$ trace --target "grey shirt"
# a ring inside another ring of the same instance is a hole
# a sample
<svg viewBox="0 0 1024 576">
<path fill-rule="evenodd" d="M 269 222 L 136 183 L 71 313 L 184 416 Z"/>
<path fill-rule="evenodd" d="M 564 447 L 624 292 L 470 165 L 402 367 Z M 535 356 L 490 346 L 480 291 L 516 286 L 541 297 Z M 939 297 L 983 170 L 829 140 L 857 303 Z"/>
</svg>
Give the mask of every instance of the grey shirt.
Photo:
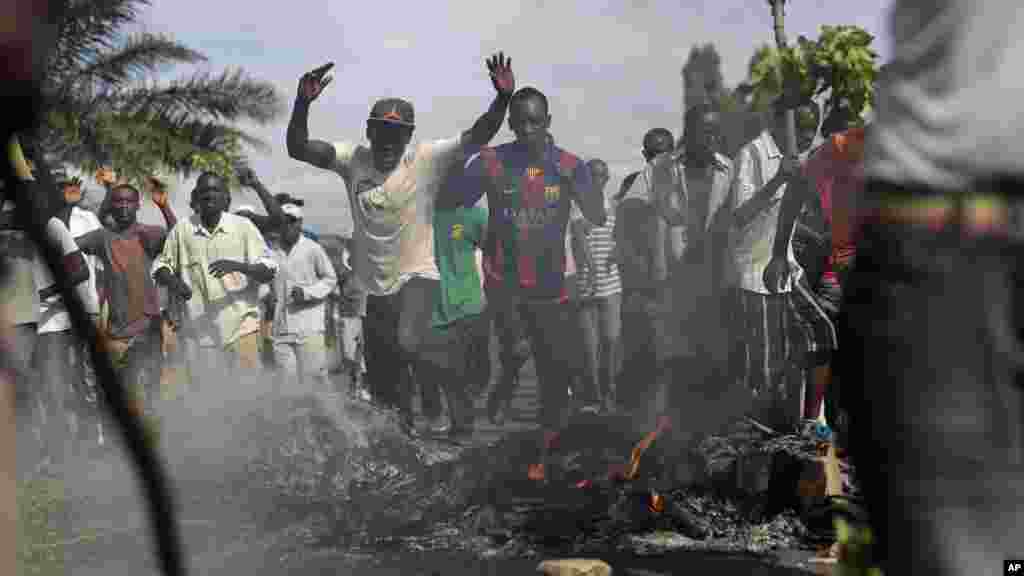
<svg viewBox="0 0 1024 576">
<path fill-rule="evenodd" d="M 1009 0 L 895 0 L 891 15 L 891 31 L 894 41 L 894 58 L 880 83 L 876 119 L 866 152 L 867 175 L 899 184 L 920 184 L 951 191 L 968 189 L 974 179 L 994 174 L 1012 175 L 1022 173 L 1021 135 L 1024 131 L 1024 78 L 1020 68 L 1024 61 L 1024 38 L 1017 24 L 1024 21 L 1024 2 Z"/>
</svg>

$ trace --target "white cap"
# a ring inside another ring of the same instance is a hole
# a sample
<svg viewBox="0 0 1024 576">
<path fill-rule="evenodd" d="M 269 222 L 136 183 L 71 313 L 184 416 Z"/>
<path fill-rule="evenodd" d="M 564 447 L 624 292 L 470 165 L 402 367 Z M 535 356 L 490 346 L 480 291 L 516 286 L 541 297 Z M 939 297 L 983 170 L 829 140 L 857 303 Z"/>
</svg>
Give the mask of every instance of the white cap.
<svg viewBox="0 0 1024 576">
<path fill-rule="evenodd" d="M 290 203 L 286 203 L 281 206 L 282 211 L 287 215 L 300 220 L 303 219 L 303 213 L 302 208 L 295 204 Z"/>
</svg>

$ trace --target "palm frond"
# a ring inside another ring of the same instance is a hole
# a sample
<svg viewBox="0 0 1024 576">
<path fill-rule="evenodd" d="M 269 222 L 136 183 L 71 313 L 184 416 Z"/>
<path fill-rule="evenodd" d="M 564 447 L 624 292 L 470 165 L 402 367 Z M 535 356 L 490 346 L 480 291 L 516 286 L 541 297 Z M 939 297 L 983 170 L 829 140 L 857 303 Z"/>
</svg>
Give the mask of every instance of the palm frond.
<svg viewBox="0 0 1024 576">
<path fill-rule="evenodd" d="M 114 85 L 137 79 L 141 75 L 160 71 L 165 66 L 181 63 L 193 64 L 206 61 L 206 56 L 166 36 L 146 33 L 129 36 L 122 45 L 99 52 L 95 59 L 85 64 L 78 73 L 79 79 L 99 81 Z"/>
<path fill-rule="evenodd" d="M 150 0 L 65 0 L 65 8 L 61 16 L 55 46 L 51 55 L 48 77 L 55 78 L 62 78 L 78 69 L 91 60 L 98 53 L 115 45 L 119 37 L 119 31 L 126 25 L 135 21 L 141 8 L 150 4 Z"/>
<path fill-rule="evenodd" d="M 121 96 L 121 108 L 132 113 L 155 113 L 168 117 L 187 116 L 208 118 L 218 121 L 235 121 L 247 118 L 261 124 L 266 124 L 278 117 L 282 111 L 282 99 L 272 84 L 250 78 L 240 70 L 229 70 L 215 76 L 205 73 L 198 73 L 189 78 L 176 80 L 165 86 L 153 86 L 130 91 Z"/>
</svg>

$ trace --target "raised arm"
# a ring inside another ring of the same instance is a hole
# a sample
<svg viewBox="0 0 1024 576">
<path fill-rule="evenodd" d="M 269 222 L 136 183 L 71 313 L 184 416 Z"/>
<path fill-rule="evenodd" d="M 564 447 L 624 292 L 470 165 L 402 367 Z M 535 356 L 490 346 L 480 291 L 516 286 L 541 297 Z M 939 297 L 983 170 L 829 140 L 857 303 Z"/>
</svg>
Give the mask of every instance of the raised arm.
<svg viewBox="0 0 1024 576">
<path fill-rule="evenodd" d="M 239 170 L 239 180 L 241 184 L 254 190 L 259 197 L 267 213 L 267 221 L 262 227 L 253 217 L 257 214 L 247 215 L 262 232 L 267 229 L 275 227 L 284 222 L 285 215 L 281 208 L 280 204 L 266 188 L 258 178 L 254 171 L 250 167 L 245 167 Z M 334 150 L 332 146 L 331 153 L 333 159 Z"/>
<path fill-rule="evenodd" d="M 680 154 L 676 152 L 670 152 L 662 155 L 655 159 L 650 168 L 653 197 L 654 204 L 659 215 L 671 226 L 681 226 L 686 224 L 686 209 L 685 198 L 687 197 L 686 180 L 681 173 L 679 164 L 681 160 Z"/>
<path fill-rule="evenodd" d="M 504 121 L 511 97 L 515 90 L 515 81 L 511 66 L 511 59 L 506 59 L 501 52 L 487 60 L 487 65 L 492 83 L 497 93 L 488 109 L 474 124 L 471 128 L 462 134 L 461 142 L 463 149 L 472 151 L 485 146 L 496 136 Z"/>
<path fill-rule="evenodd" d="M 305 74 L 300 78 L 298 91 L 287 130 L 287 137 L 286 144 L 289 157 L 325 169 L 331 169 L 335 163 L 335 154 L 334 147 L 329 143 L 318 140 L 310 140 L 308 132 L 308 117 L 310 105 L 321 93 L 333 78 L 325 74 L 333 67 L 333 63 L 329 63 Z"/>
<path fill-rule="evenodd" d="M 734 223 L 739 228 L 745 228 L 760 215 L 770 209 L 776 202 L 775 196 L 780 187 L 785 184 L 788 177 L 788 169 L 780 169 L 772 179 L 759 189 L 756 188 L 754 176 L 755 162 L 749 149 L 745 148 L 738 155 L 736 163 L 736 174 L 734 182 L 734 195 L 741 203 L 734 212 Z M 785 160 L 784 165 L 788 162 L 792 160 Z"/>
</svg>

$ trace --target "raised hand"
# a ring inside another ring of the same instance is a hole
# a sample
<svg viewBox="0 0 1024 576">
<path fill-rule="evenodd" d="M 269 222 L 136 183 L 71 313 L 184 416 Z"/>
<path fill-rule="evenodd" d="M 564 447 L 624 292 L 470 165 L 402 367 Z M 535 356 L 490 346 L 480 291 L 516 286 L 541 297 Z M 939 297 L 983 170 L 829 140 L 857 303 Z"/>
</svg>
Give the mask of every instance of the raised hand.
<svg viewBox="0 0 1024 576">
<path fill-rule="evenodd" d="M 151 193 L 151 197 L 154 204 L 160 208 L 165 208 L 168 206 L 169 196 L 166 189 L 158 186 L 153 186 Z"/>
<path fill-rule="evenodd" d="M 259 181 L 253 169 L 247 166 L 238 167 L 237 174 L 239 183 L 243 186 L 252 188 Z"/>
<path fill-rule="evenodd" d="M 507 97 L 512 95 L 515 90 L 515 80 L 513 72 L 511 68 L 511 59 L 506 59 L 501 51 L 487 60 L 487 65 L 492 83 L 495 89 L 502 95 Z"/>
<path fill-rule="evenodd" d="M 334 65 L 332 61 L 305 74 L 300 78 L 298 90 L 298 98 L 306 103 L 310 103 L 316 99 L 333 79 L 332 76 L 326 75 Z"/>
</svg>

